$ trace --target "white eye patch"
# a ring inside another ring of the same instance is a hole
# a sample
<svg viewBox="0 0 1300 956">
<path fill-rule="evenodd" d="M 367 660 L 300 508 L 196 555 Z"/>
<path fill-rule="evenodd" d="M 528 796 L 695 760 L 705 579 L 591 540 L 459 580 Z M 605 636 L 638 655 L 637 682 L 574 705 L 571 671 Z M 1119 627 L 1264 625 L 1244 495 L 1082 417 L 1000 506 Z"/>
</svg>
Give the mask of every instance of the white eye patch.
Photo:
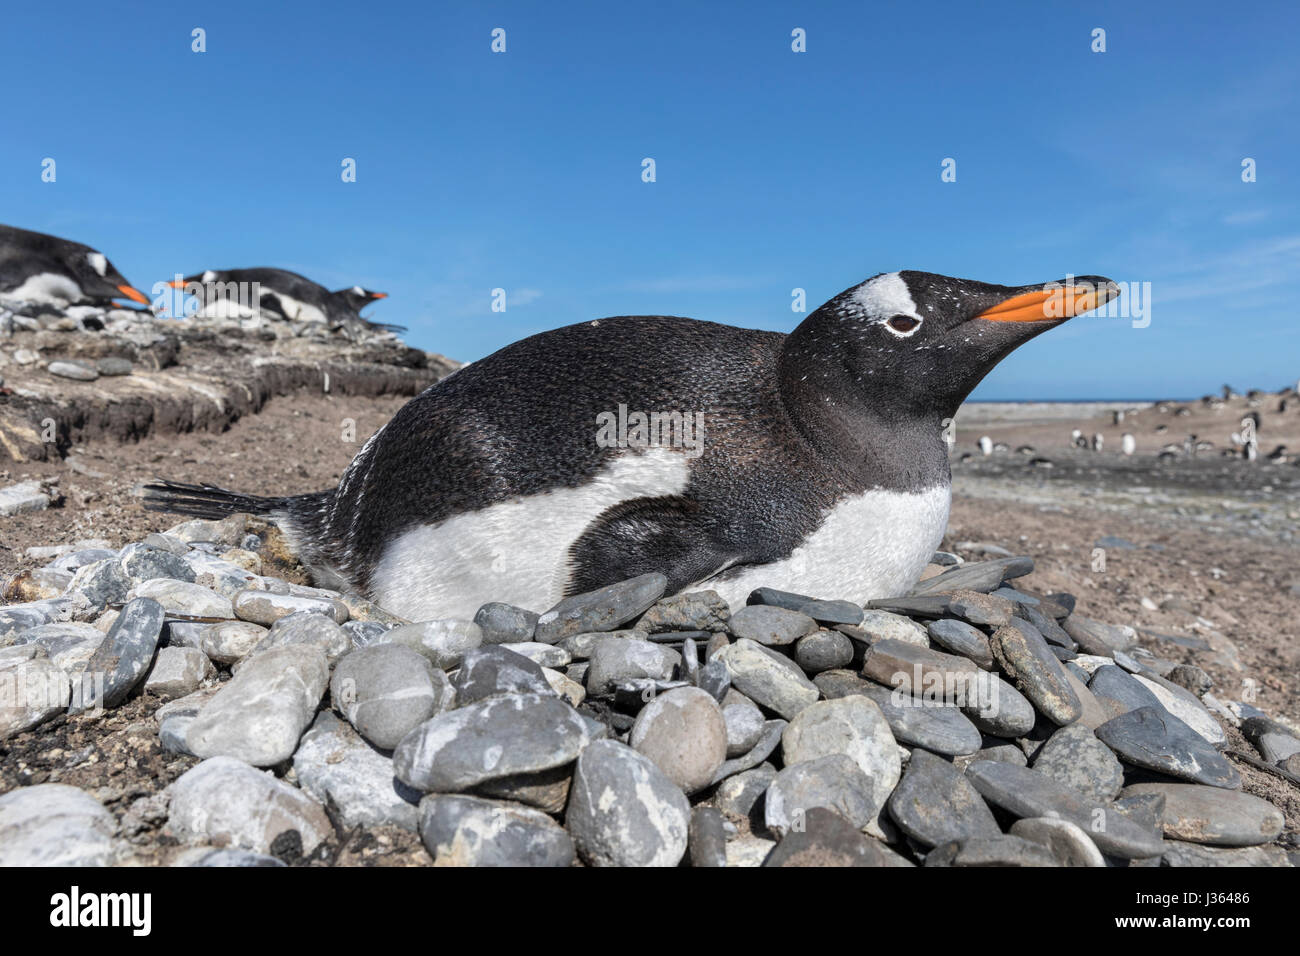
<svg viewBox="0 0 1300 956">
<path fill-rule="evenodd" d="M 101 277 L 105 277 L 107 272 L 108 262 L 105 256 L 101 253 L 93 251 L 87 254 L 87 260 L 91 266 Z"/>
<path fill-rule="evenodd" d="M 922 321 L 906 283 L 898 273 L 894 272 L 881 275 L 863 284 L 853 295 L 853 302 L 867 323 L 881 325 L 895 337 L 904 338 L 911 336 L 922 327 Z M 905 328 L 908 319 L 913 320 L 909 328 Z"/>
</svg>

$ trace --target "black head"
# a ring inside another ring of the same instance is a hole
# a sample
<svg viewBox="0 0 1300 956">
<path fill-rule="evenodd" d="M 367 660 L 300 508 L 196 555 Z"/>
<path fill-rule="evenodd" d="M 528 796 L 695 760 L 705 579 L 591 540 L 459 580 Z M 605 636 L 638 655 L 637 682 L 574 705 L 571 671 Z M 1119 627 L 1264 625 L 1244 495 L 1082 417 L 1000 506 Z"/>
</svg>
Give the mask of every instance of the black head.
<svg viewBox="0 0 1300 956">
<path fill-rule="evenodd" d="M 115 298 L 125 298 L 142 305 L 149 305 L 150 301 L 144 293 L 133 287 L 114 265 L 101 252 L 79 244 L 69 242 L 62 258 L 68 270 L 81 288 L 85 296 L 93 300 L 105 302 Z"/>
<path fill-rule="evenodd" d="M 348 288 L 335 291 L 332 295 L 337 298 L 342 300 L 349 308 L 358 313 L 371 302 L 388 297 L 386 293 L 374 292 L 358 286 Z"/>
<path fill-rule="evenodd" d="M 998 362 L 1023 343 L 1077 315 L 1110 301 L 1120 293 L 1117 284 L 1100 276 L 1081 276 L 1044 284 L 1008 287 L 914 271 L 882 273 L 836 296 L 816 310 L 787 337 L 782 356 L 782 388 L 789 395 L 842 409 L 849 418 L 864 411 L 884 419 L 919 418 L 936 421 L 953 416 L 961 403 Z"/>
</svg>

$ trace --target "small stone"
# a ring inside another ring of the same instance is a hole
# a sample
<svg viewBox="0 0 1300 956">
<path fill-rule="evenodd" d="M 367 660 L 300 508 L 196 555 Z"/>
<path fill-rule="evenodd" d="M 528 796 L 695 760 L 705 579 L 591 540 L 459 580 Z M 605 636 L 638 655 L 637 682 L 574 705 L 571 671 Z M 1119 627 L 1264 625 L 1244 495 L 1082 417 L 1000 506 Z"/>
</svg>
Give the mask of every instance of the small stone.
<svg viewBox="0 0 1300 956">
<path fill-rule="evenodd" d="M 952 593 L 949 599 L 949 612 L 973 624 L 998 628 L 1009 624 L 1016 611 L 1016 605 L 1003 598 L 968 590 L 959 590 Z M 971 566 L 967 565 L 962 570 Z"/>
<path fill-rule="evenodd" d="M 1256 748 L 1267 762 L 1276 765 L 1280 765 L 1293 755 L 1300 753 L 1300 740 L 1285 725 L 1266 717 L 1250 717 L 1242 721 L 1241 732 Z"/>
<path fill-rule="evenodd" d="M 1106 867 L 1105 858 L 1087 833 L 1077 825 L 1066 820 L 1048 817 L 1018 819 L 1009 830 L 1010 834 L 1045 847 L 1062 866 L 1073 867 Z"/>
<path fill-rule="evenodd" d="M 79 381 L 88 382 L 94 381 L 99 377 L 99 373 L 94 369 L 73 361 L 57 360 L 50 362 L 47 366 L 47 371 L 52 375 Z"/>
<path fill-rule="evenodd" d="M 0 489 L 0 516 L 8 516 L 44 510 L 49 507 L 52 500 L 51 496 L 45 493 L 43 485 L 40 481 L 33 480 L 19 483 Z"/>
<path fill-rule="evenodd" d="M 980 748 L 982 740 L 980 732 L 954 705 L 918 700 L 876 684 L 860 680 L 852 692 L 868 697 L 877 704 L 885 718 L 896 741 L 907 746 L 921 747 L 933 753 L 952 756 L 972 754 Z M 832 698 L 832 694 L 824 689 L 827 699 Z"/>
<path fill-rule="evenodd" d="M 927 697 L 954 702 L 964 700 L 975 683 L 984 680 L 978 667 L 969 659 L 890 639 L 885 639 L 872 644 L 864 657 L 862 676 L 890 688 L 897 688 L 915 697 Z"/>
<path fill-rule="evenodd" d="M 144 690 L 146 694 L 168 700 L 183 697 L 193 692 L 214 673 L 209 658 L 199 650 L 191 647 L 163 647 L 158 650 L 153 666 L 145 682 Z"/>
<path fill-rule="evenodd" d="M 133 366 L 129 359 L 118 357 L 103 357 L 96 360 L 96 369 L 101 376 L 122 376 L 131 374 Z"/>
<path fill-rule="evenodd" d="M 68 674 L 45 656 L 33 657 L 23 660 L 0 662 L 0 741 L 32 729 L 64 712 L 71 697 Z M 35 655 L 36 649 L 34 645 L 30 651 Z"/>
<path fill-rule="evenodd" d="M 1190 664 L 1179 664 L 1170 671 L 1168 679 L 1198 697 L 1212 689 L 1213 682 L 1209 675 L 1201 668 Z"/>
<path fill-rule="evenodd" d="M 565 700 L 572 706 L 576 708 L 585 700 L 586 690 L 582 683 L 570 678 L 560 671 L 543 667 L 542 673 L 551 689 Z"/>
<path fill-rule="evenodd" d="M 711 695 L 695 687 L 685 687 L 657 696 L 641 710 L 631 731 L 628 742 L 632 747 L 652 760 L 666 776 L 688 795 L 709 785 L 727 757 L 727 729 L 721 708 Z"/>
<path fill-rule="evenodd" d="M 4 600 L 19 603 L 46 600 L 60 597 L 69 587 L 74 577 L 73 573 L 47 568 L 37 568 L 20 572 L 10 577 L 5 583 L 3 593 Z"/>
<path fill-rule="evenodd" d="M 158 578 L 141 582 L 130 589 L 126 599 L 151 598 L 161 604 L 167 613 L 202 618 L 234 618 L 234 613 L 230 600 L 200 585 L 174 579 Z"/>
<path fill-rule="evenodd" d="M 956 867 L 1047 867 L 1059 865 L 1057 859 L 1045 847 L 1018 836 L 1010 835 L 973 838 L 960 845 L 949 865 Z"/>
<path fill-rule="evenodd" d="M 905 864 L 902 860 L 877 841 L 865 836 L 840 814 L 830 809 L 817 806 L 808 810 L 804 817 L 804 828 L 786 834 L 763 862 L 764 867 L 878 867 Z"/>
<path fill-rule="evenodd" d="M 380 638 L 380 642 L 404 645 L 426 657 L 435 667 L 445 670 L 450 670 L 460 665 L 467 653 L 483 644 L 481 628 L 472 622 L 455 620 L 436 620 L 403 625 L 390 630 Z"/>
<path fill-rule="evenodd" d="M 901 762 L 895 741 L 888 724 L 876 703 L 867 697 L 854 695 L 836 700 L 819 701 L 800 711 L 782 734 L 782 755 L 787 768 L 828 755 L 841 754 L 849 756 L 867 777 L 871 816 L 862 826 L 873 821 L 899 780 L 901 773 Z"/>
<path fill-rule="evenodd" d="M 117 824 L 114 816 L 90 795 L 75 787 L 57 783 L 45 783 L 13 790 L 0 796 L 0 867 L 99 867 L 113 865 L 117 855 L 115 839 Z"/>
<path fill-rule="evenodd" d="M 690 807 L 685 795 L 646 757 L 631 748 L 611 740 L 596 740 L 578 757 L 566 822 L 582 860 L 593 866 L 676 866 L 687 850 Z"/>
<path fill-rule="evenodd" d="M 1136 630 L 1127 626 L 1106 624 L 1075 613 L 1067 617 L 1062 624 L 1064 630 L 1086 653 L 1108 657 L 1113 657 L 1114 651 L 1128 651 L 1137 644 Z"/>
<path fill-rule="evenodd" d="M 393 754 L 396 777 L 408 785 L 422 791 L 460 792 L 498 778 L 545 770 L 571 763 L 592 740 L 593 730 L 586 718 L 555 696 L 515 695 L 486 699 L 434 717 L 410 732 L 399 744 Z"/>
<path fill-rule="evenodd" d="M 976 698 L 962 707 L 962 712 L 982 732 L 996 737 L 1007 738 L 1021 737 L 1031 732 L 1037 720 L 1037 712 L 1027 698 L 1005 681 L 990 675 L 991 679 L 985 678 L 974 685 L 977 692 Z"/>
<path fill-rule="evenodd" d="M 1056 816 L 1067 820 L 1086 830 L 1103 853 L 1124 859 L 1142 859 L 1160 855 L 1164 848 L 1160 833 L 1140 826 L 1113 809 L 1081 796 L 1046 775 L 1033 770 L 998 761 L 973 762 L 966 771 L 967 778 L 986 801 L 1017 817 Z M 1104 828 L 1096 829 L 1098 809 L 1103 813 Z"/>
<path fill-rule="evenodd" d="M 468 651 L 455 675 L 454 682 L 458 706 L 462 706 L 492 697 L 509 694 L 533 694 L 545 696 L 555 692 L 542 667 L 528 658 L 514 652 L 499 644 L 478 647 Z"/>
<path fill-rule="evenodd" d="M 267 636 L 268 630 L 262 626 L 242 621 L 229 621 L 203 627 L 200 633 L 200 649 L 214 662 L 228 665 L 238 662 L 248 655 Z"/>
<path fill-rule="evenodd" d="M 381 750 L 390 751 L 414 728 L 445 708 L 451 697 L 451 684 L 444 672 L 434 668 L 424 656 L 402 644 L 379 644 L 351 651 L 339 661 L 330 682 L 333 705 L 365 740 Z"/>
<path fill-rule="evenodd" d="M 1143 707 L 1162 708 L 1160 702 L 1148 688 L 1125 670 L 1111 663 L 1095 670 L 1088 687 L 1103 704 L 1109 702 L 1116 711 L 1116 715 Z"/>
<path fill-rule="evenodd" d="M 852 758 L 842 753 L 832 753 L 791 765 L 780 771 L 766 792 L 764 816 L 766 828 L 779 835 L 804 828 L 807 814 L 813 807 L 824 807 L 839 813 L 859 830 L 871 824 L 880 809 L 872 793 L 872 782 Z"/>
<path fill-rule="evenodd" d="M 321 712 L 303 736 L 293 759 L 294 774 L 300 787 L 320 804 L 333 807 L 341 824 L 346 827 L 391 825 L 410 831 L 417 830 L 418 818 L 416 805 L 422 795 L 395 780 L 392 760 L 364 740 L 345 723 L 329 712 Z"/>
<path fill-rule="evenodd" d="M 1167 711 L 1146 707 L 1123 714 L 1102 725 L 1096 732 L 1097 737 L 1126 761 L 1132 764 L 1193 782 L 1235 790 L 1241 786 L 1240 775 L 1228 761 L 1189 726 Z"/>
<path fill-rule="evenodd" d="M 982 668 L 991 669 L 995 663 L 987 636 L 969 623 L 956 619 L 946 618 L 930 622 L 928 629 L 928 637 L 949 652 L 970 659 Z"/>
<path fill-rule="evenodd" d="M 657 571 L 590 592 L 567 598 L 540 616 L 535 629 L 534 640 L 553 645 L 567 636 L 587 632 L 612 630 L 642 614 L 663 596 L 667 586 L 667 578 Z"/>
<path fill-rule="evenodd" d="M 1032 558 L 1025 556 L 1013 556 L 979 562 L 967 562 L 950 568 L 942 574 L 929 579 L 913 588 L 912 595 L 950 594 L 960 591 L 986 593 L 994 590 L 1004 581 L 1031 573 L 1034 567 Z"/>
<path fill-rule="evenodd" d="M 726 761 L 719 769 L 714 778 L 714 784 L 718 783 L 733 775 L 738 774 L 758 766 L 768 759 L 781 741 L 781 737 L 788 724 L 785 720 L 776 719 L 766 721 L 758 741 L 748 753 Z"/>
<path fill-rule="evenodd" d="M 1054 722 L 1062 726 L 1078 720 L 1083 714 L 1083 707 L 1061 664 L 1050 652 L 1043 638 L 1028 624 L 1018 622 L 997 628 L 989 644 L 999 665 L 1020 692 L 1030 699 L 1037 709 Z"/>
<path fill-rule="evenodd" d="M 1140 783 L 1125 787 L 1124 796 L 1155 794 L 1164 797 L 1162 824 L 1165 835 L 1173 839 L 1218 846 L 1240 847 L 1269 843 L 1278 837 L 1286 823 L 1282 811 L 1266 800 L 1246 793 L 1193 784 Z"/>
<path fill-rule="evenodd" d="M 352 637 L 330 617 L 318 612 L 296 612 L 277 620 L 251 653 L 259 653 L 273 648 L 293 645 L 316 646 L 324 653 L 331 666 L 352 649 Z"/>
<path fill-rule="evenodd" d="M 1041 748 L 1032 765 L 1034 770 L 1051 777 L 1078 794 L 1104 805 L 1117 798 L 1124 783 L 1123 767 L 1108 747 L 1096 738 L 1093 732 L 1080 722 L 1057 729 Z"/>
<path fill-rule="evenodd" d="M 762 802 L 765 792 L 778 773 L 771 764 L 763 763 L 753 768 L 726 778 L 717 788 L 714 798 L 717 807 L 728 817 L 738 821 L 742 820 L 761 821 Z"/>
<path fill-rule="evenodd" d="M 863 608 L 851 601 L 843 600 L 815 600 L 805 604 L 797 610 L 822 625 L 844 625 L 855 626 L 860 624 L 864 617 Z"/>
<path fill-rule="evenodd" d="M 475 615 L 474 622 L 481 629 L 483 644 L 494 644 L 532 641 L 539 614 L 504 603 L 492 602 L 482 606 Z"/>
<path fill-rule="evenodd" d="M 818 630 L 816 621 L 804 614 L 778 607 L 754 604 L 745 606 L 732 615 L 727 628 L 736 639 L 747 639 L 765 646 L 781 646 L 793 643 L 800 638 Z"/>
<path fill-rule="evenodd" d="M 836 631 L 819 630 L 798 640 L 795 646 L 795 661 L 806 673 L 814 674 L 848 665 L 854 657 L 853 645 L 849 638 Z"/>
<path fill-rule="evenodd" d="M 867 609 L 858 627 L 865 633 L 867 641 L 872 644 L 884 640 L 892 640 L 927 648 L 929 644 L 925 627 L 902 615 L 876 609 Z"/>
<path fill-rule="evenodd" d="M 76 713 L 101 707 L 112 708 L 123 702 L 145 676 L 153 659 L 164 622 L 164 608 L 158 602 L 147 597 L 134 599 L 126 605 L 82 671 L 74 675 L 69 713 Z"/>
<path fill-rule="evenodd" d="M 185 773 L 172 784 L 167 828 L 183 841 L 236 847 L 268 854 L 277 839 L 289 831 L 298 833 L 303 853 L 310 853 L 322 842 L 333 834 L 333 828 L 320 805 L 301 791 L 233 757 L 219 756 L 203 761 Z"/>
<path fill-rule="evenodd" d="M 1226 745 L 1226 736 L 1221 725 L 1197 699 L 1181 688 L 1165 683 L 1143 674 L 1135 674 L 1134 679 L 1141 683 L 1157 698 L 1164 709 L 1188 726 L 1208 743 L 1217 748 Z"/>
<path fill-rule="evenodd" d="M 688 852 L 691 866 L 697 868 L 726 867 L 726 823 L 720 810 L 708 807 L 697 807 L 692 811 L 688 830 Z"/>
<path fill-rule="evenodd" d="M 731 868 L 756 868 L 761 867 L 777 845 L 776 841 L 751 834 L 728 841 L 726 848 L 726 867 Z"/>
<path fill-rule="evenodd" d="M 741 639 L 722 650 L 717 656 L 727 669 L 733 686 L 752 700 L 787 719 L 791 719 L 806 707 L 817 701 L 820 692 L 793 662 L 749 639 Z"/>
<path fill-rule="evenodd" d="M 516 643 L 505 643 L 500 645 L 511 651 L 532 660 L 543 667 L 563 667 L 570 663 L 572 659 L 570 653 L 561 647 L 537 642 L 520 642 Z"/>
<path fill-rule="evenodd" d="M 436 866 L 531 867 L 568 867 L 574 862 L 574 845 L 568 833 L 544 813 L 524 806 L 470 796 L 432 794 L 422 799 L 419 806 L 419 828 L 421 837 Z"/>
<path fill-rule="evenodd" d="M 756 704 L 744 695 L 733 689 L 728 691 L 721 703 L 721 710 L 726 728 L 726 757 L 733 758 L 749 752 L 756 745 L 764 730 L 765 718 Z"/>
<path fill-rule="evenodd" d="M 645 634 L 676 631 L 704 631 L 715 632 L 724 630 L 730 617 L 729 605 L 713 590 L 704 590 L 685 593 L 663 598 L 648 610 L 636 623 L 636 630 Z"/>
<path fill-rule="evenodd" d="M 888 810 L 891 817 L 905 834 L 927 847 L 984 836 L 996 836 L 1001 832 L 991 810 L 971 784 L 952 764 L 924 750 L 918 749 L 913 752 L 901 781 L 889 797 Z"/>
<path fill-rule="evenodd" d="M 570 653 L 572 659 L 576 661 L 584 661 L 589 659 L 596 645 L 602 641 L 617 638 L 627 639 L 644 640 L 646 635 L 642 632 L 632 629 L 623 629 L 606 632 L 591 632 L 574 635 L 563 639 L 555 645 L 562 648 Z"/>
<path fill-rule="evenodd" d="M 132 545 L 123 550 L 121 560 L 122 569 L 134 585 L 161 578 L 191 583 L 195 582 L 196 576 L 189 564 L 180 557 L 162 549 Z"/>
<path fill-rule="evenodd" d="M 291 757 L 304 730 L 311 721 L 328 683 L 329 669 L 324 653 L 318 648 L 305 645 L 292 645 L 266 651 L 249 657 L 236 675 L 205 704 L 186 730 L 186 744 L 190 752 L 201 758 L 221 756 L 233 757 L 255 766 L 273 766 Z"/>
<path fill-rule="evenodd" d="M 278 594 L 260 590 L 245 589 L 236 592 L 233 601 L 233 614 L 226 615 L 269 627 L 281 618 L 300 611 L 315 612 L 328 615 L 338 624 L 345 622 L 349 616 L 346 606 L 338 600 L 286 594 Z"/>
<path fill-rule="evenodd" d="M 670 648 L 641 639 L 610 638 L 599 642 L 592 648 L 586 680 L 588 694 L 599 695 L 610 693 L 616 683 L 639 679 L 671 680 L 681 662 L 681 655 Z"/>
</svg>

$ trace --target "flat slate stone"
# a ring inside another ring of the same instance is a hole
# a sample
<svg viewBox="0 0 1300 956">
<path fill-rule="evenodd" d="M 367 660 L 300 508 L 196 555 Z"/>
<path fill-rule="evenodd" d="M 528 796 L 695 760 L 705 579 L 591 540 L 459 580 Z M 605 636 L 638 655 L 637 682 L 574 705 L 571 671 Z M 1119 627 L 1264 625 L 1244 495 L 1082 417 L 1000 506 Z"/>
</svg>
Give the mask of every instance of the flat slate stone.
<svg viewBox="0 0 1300 956">
<path fill-rule="evenodd" d="M 1058 861 L 1062 866 L 1081 867 L 1106 867 L 1105 858 L 1087 833 L 1075 824 L 1059 818 L 1042 817 L 1021 819 L 1015 822 L 1009 830 L 1010 834 L 1044 846 Z"/>
<path fill-rule="evenodd" d="M 922 594 L 922 595 L 875 599 L 867 602 L 866 610 L 881 610 L 908 617 L 937 618 L 947 616 L 949 609 L 949 598 L 947 594 Z"/>
<path fill-rule="evenodd" d="M 409 733 L 392 754 L 396 776 L 405 784 L 425 792 L 460 792 L 498 778 L 545 770 L 571 763 L 592 740 L 593 730 L 588 720 L 566 703 L 553 695 L 514 695 L 491 698 L 436 716 Z"/>
<path fill-rule="evenodd" d="M 1009 623 L 1018 609 L 1014 603 L 1003 598 L 968 590 L 959 590 L 949 596 L 949 612 L 973 624 L 1000 627 Z"/>
<path fill-rule="evenodd" d="M 1026 622 L 1014 622 L 998 629 L 991 638 L 991 649 L 1001 669 L 1022 693 L 1032 701 L 1036 708 L 1056 724 L 1065 725 L 1079 719 L 1083 712 L 1082 705 L 1071 684 L 1061 663 L 1052 654 L 1043 638 Z"/>
<path fill-rule="evenodd" d="M 478 609 L 473 620 L 481 630 L 484 644 L 495 644 L 531 641 L 540 615 L 528 610 L 500 602 L 489 602 Z"/>
<path fill-rule="evenodd" d="M 979 730 L 953 705 L 933 704 L 915 699 L 879 685 L 864 681 L 858 692 L 871 699 L 879 706 L 895 739 L 906 746 L 920 747 L 937 754 L 954 756 L 971 754 L 980 748 L 982 740 Z"/>
<path fill-rule="evenodd" d="M 1034 770 L 1052 777 L 1068 788 L 1099 803 L 1108 803 L 1117 797 L 1124 784 L 1124 768 L 1109 748 L 1096 738 L 1095 734 L 1080 722 L 1057 729 L 1039 751 L 1032 765 Z"/>
<path fill-rule="evenodd" d="M 1026 556 L 1014 556 L 979 562 L 968 562 L 956 565 L 943 572 L 916 585 L 909 594 L 919 595 L 949 594 L 959 590 L 966 590 L 987 593 L 996 589 L 1006 580 L 1031 573 L 1034 567 L 1033 558 Z"/>
<path fill-rule="evenodd" d="M 1279 846 L 1258 846 L 1238 848 L 1215 847 L 1171 840 L 1166 840 L 1167 848 L 1160 861 L 1165 867 L 1194 867 L 1198 868 L 1217 867 L 1287 867 L 1292 865 L 1286 854 Z"/>
<path fill-rule="evenodd" d="M 1123 859 L 1139 859 L 1159 856 L 1165 848 L 1159 831 L 1145 829 L 1122 815 L 1112 807 L 1081 796 L 1048 776 L 1033 770 L 998 761 L 980 761 L 971 764 L 965 773 L 973 786 L 987 801 L 1017 817 L 1038 817 L 1055 815 L 1074 823 L 1088 833 L 1103 853 Z M 1105 827 L 1096 828 L 1099 810 Z"/>
<path fill-rule="evenodd" d="M 721 650 L 715 658 L 724 664 L 731 679 L 732 686 L 755 702 L 789 720 L 818 699 L 820 693 L 816 687 L 793 662 L 749 639 L 741 639 Z"/>
<path fill-rule="evenodd" d="M 1187 690 L 1151 674 L 1136 674 L 1133 678 L 1144 685 L 1159 701 L 1163 708 L 1187 725 L 1207 742 L 1218 749 L 1226 745 L 1226 735 L 1222 727 L 1198 699 Z"/>
<path fill-rule="evenodd" d="M 467 652 L 453 680 L 456 704 L 462 706 L 492 697 L 510 694 L 534 694 L 546 696 L 553 691 L 540 665 L 531 659 L 503 647 L 498 643 L 475 648 Z"/>
<path fill-rule="evenodd" d="M 1238 789 L 1241 785 L 1240 775 L 1227 759 L 1184 722 L 1163 709 L 1144 707 L 1121 715 L 1102 725 L 1096 732 L 1098 738 L 1128 763 L 1192 782 L 1229 789 Z"/>
<path fill-rule="evenodd" d="M 145 676 L 153 659 L 162 630 L 165 614 L 163 606 L 151 598 L 141 597 L 130 601 L 123 609 L 81 672 L 73 676 L 69 713 L 78 713 L 101 706 L 107 708 L 115 707 L 124 701 Z"/>
<path fill-rule="evenodd" d="M 692 868 L 717 868 L 726 866 L 726 821 L 721 811 L 712 807 L 698 806 L 692 810 L 688 831 L 688 854 Z"/>
<path fill-rule="evenodd" d="M 775 606 L 755 604 L 745 606 L 732 615 L 728 623 L 728 630 L 736 639 L 748 639 L 765 646 L 781 646 L 791 644 L 800 638 L 816 632 L 818 628 L 816 620 L 802 613 Z"/>
<path fill-rule="evenodd" d="M 993 668 L 994 660 L 987 635 L 967 622 L 951 618 L 945 618 L 931 622 L 928 626 L 928 637 L 951 653 L 970 659 L 983 668 Z"/>
<path fill-rule="evenodd" d="M 436 867 L 459 866 L 494 867 L 569 867 L 574 861 L 574 847 L 570 834 L 543 812 L 520 805 L 463 795 L 431 794 L 422 799 L 419 806 L 419 833 Z"/>
<path fill-rule="evenodd" d="M 1243 792 L 1192 784 L 1139 783 L 1125 788 L 1123 793 L 1125 797 L 1146 794 L 1158 794 L 1164 797 L 1163 825 L 1165 836 L 1178 840 L 1228 847 L 1252 846 L 1272 842 L 1281 832 L 1285 823 L 1282 811 L 1264 799 Z"/>
<path fill-rule="evenodd" d="M 684 794 L 646 757 L 623 744 L 610 740 L 597 740 L 584 750 L 578 760 L 565 820 L 581 858 L 590 866 L 676 866 L 685 854 L 688 843 L 690 805 Z"/>
<path fill-rule="evenodd" d="M 1116 651 L 1128 651 L 1137 644 L 1137 632 L 1131 627 L 1120 625 L 1111 625 L 1073 613 L 1062 622 L 1063 629 L 1086 653 L 1108 657 L 1112 657 Z"/>
<path fill-rule="evenodd" d="M 1061 864 L 1047 847 L 1019 836 L 1007 834 L 1000 834 L 996 836 L 973 838 L 962 843 L 948 865 L 955 867 L 1055 867 Z"/>
<path fill-rule="evenodd" d="M 866 643 L 873 644 L 883 640 L 891 639 L 925 648 L 930 647 L 925 628 L 907 616 L 877 609 L 865 609 L 857 630 Z M 849 636 L 855 636 L 855 631 L 849 630 Z"/>
<path fill-rule="evenodd" d="M 567 637 L 581 633 L 612 630 L 642 614 L 662 598 L 667 586 L 667 579 L 662 573 L 652 572 L 589 592 L 567 598 L 540 616 L 536 624 L 533 639 L 542 643 L 553 644 Z"/>
<path fill-rule="evenodd" d="M 962 707 L 963 712 L 979 730 L 994 737 L 1015 738 L 1028 734 L 1037 723 L 1037 713 L 1029 700 L 1007 682 L 989 674 L 977 686 L 983 690 L 983 697 Z"/>
<path fill-rule="evenodd" d="M 805 815 L 802 831 L 788 833 L 767 856 L 761 864 L 765 867 L 866 867 L 907 866 L 912 865 L 876 840 L 864 835 L 839 813 L 825 807 L 812 807 Z"/>
<path fill-rule="evenodd" d="M 913 696 L 956 702 L 964 699 L 980 671 L 973 661 L 966 658 L 940 652 L 891 639 L 876 642 L 869 647 L 864 658 L 862 676 L 890 688 L 900 688 Z"/>
<path fill-rule="evenodd" d="M 1122 668 L 1111 664 L 1095 669 L 1088 687 L 1098 698 L 1113 701 L 1121 708 L 1121 713 L 1144 707 L 1162 708 L 1158 699 L 1147 687 Z"/>
<path fill-rule="evenodd" d="M 887 808 L 891 817 L 906 835 L 926 846 L 937 846 L 954 841 L 960 842 L 974 837 L 998 835 L 1001 831 L 989 807 L 968 780 L 950 762 L 918 748 L 913 752 L 902 779 L 889 798 Z"/>
<path fill-rule="evenodd" d="M 862 829 L 874 820 L 879 807 L 872 794 L 872 782 L 851 757 L 842 753 L 833 753 L 786 767 L 778 773 L 765 794 L 764 820 L 768 830 L 779 835 L 806 827 L 806 815 L 814 807 L 829 808 L 842 815 L 856 828 Z"/>
</svg>

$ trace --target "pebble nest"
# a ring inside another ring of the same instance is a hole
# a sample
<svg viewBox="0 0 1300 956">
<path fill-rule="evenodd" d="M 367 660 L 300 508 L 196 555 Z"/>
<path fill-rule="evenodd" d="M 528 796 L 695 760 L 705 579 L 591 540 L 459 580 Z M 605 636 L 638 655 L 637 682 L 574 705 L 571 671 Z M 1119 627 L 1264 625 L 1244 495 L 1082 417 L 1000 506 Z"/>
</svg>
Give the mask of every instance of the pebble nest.
<svg viewBox="0 0 1300 956">
<path fill-rule="evenodd" d="M 1281 808 L 1243 789 L 1243 769 L 1297 786 L 1300 740 L 1290 727 L 1244 702 L 1219 700 L 1200 668 L 1164 661 L 1141 645 L 1136 629 L 1074 614 L 1074 597 L 1018 589 L 1033 559 L 1009 554 L 978 562 L 940 551 L 910 594 L 867 604 L 761 588 L 734 612 L 711 590 L 666 596 L 664 576 L 651 573 L 537 610 L 487 603 L 472 620 L 404 621 L 361 599 L 263 573 L 274 541 L 253 519 L 238 515 L 220 522 L 190 521 L 115 551 L 96 541 L 41 550 L 48 563 L 7 580 L 0 622 L 0 865 L 122 865 L 274 866 L 377 862 L 453 866 L 1292 866 L 1299 857 Z"/>
</svg>

